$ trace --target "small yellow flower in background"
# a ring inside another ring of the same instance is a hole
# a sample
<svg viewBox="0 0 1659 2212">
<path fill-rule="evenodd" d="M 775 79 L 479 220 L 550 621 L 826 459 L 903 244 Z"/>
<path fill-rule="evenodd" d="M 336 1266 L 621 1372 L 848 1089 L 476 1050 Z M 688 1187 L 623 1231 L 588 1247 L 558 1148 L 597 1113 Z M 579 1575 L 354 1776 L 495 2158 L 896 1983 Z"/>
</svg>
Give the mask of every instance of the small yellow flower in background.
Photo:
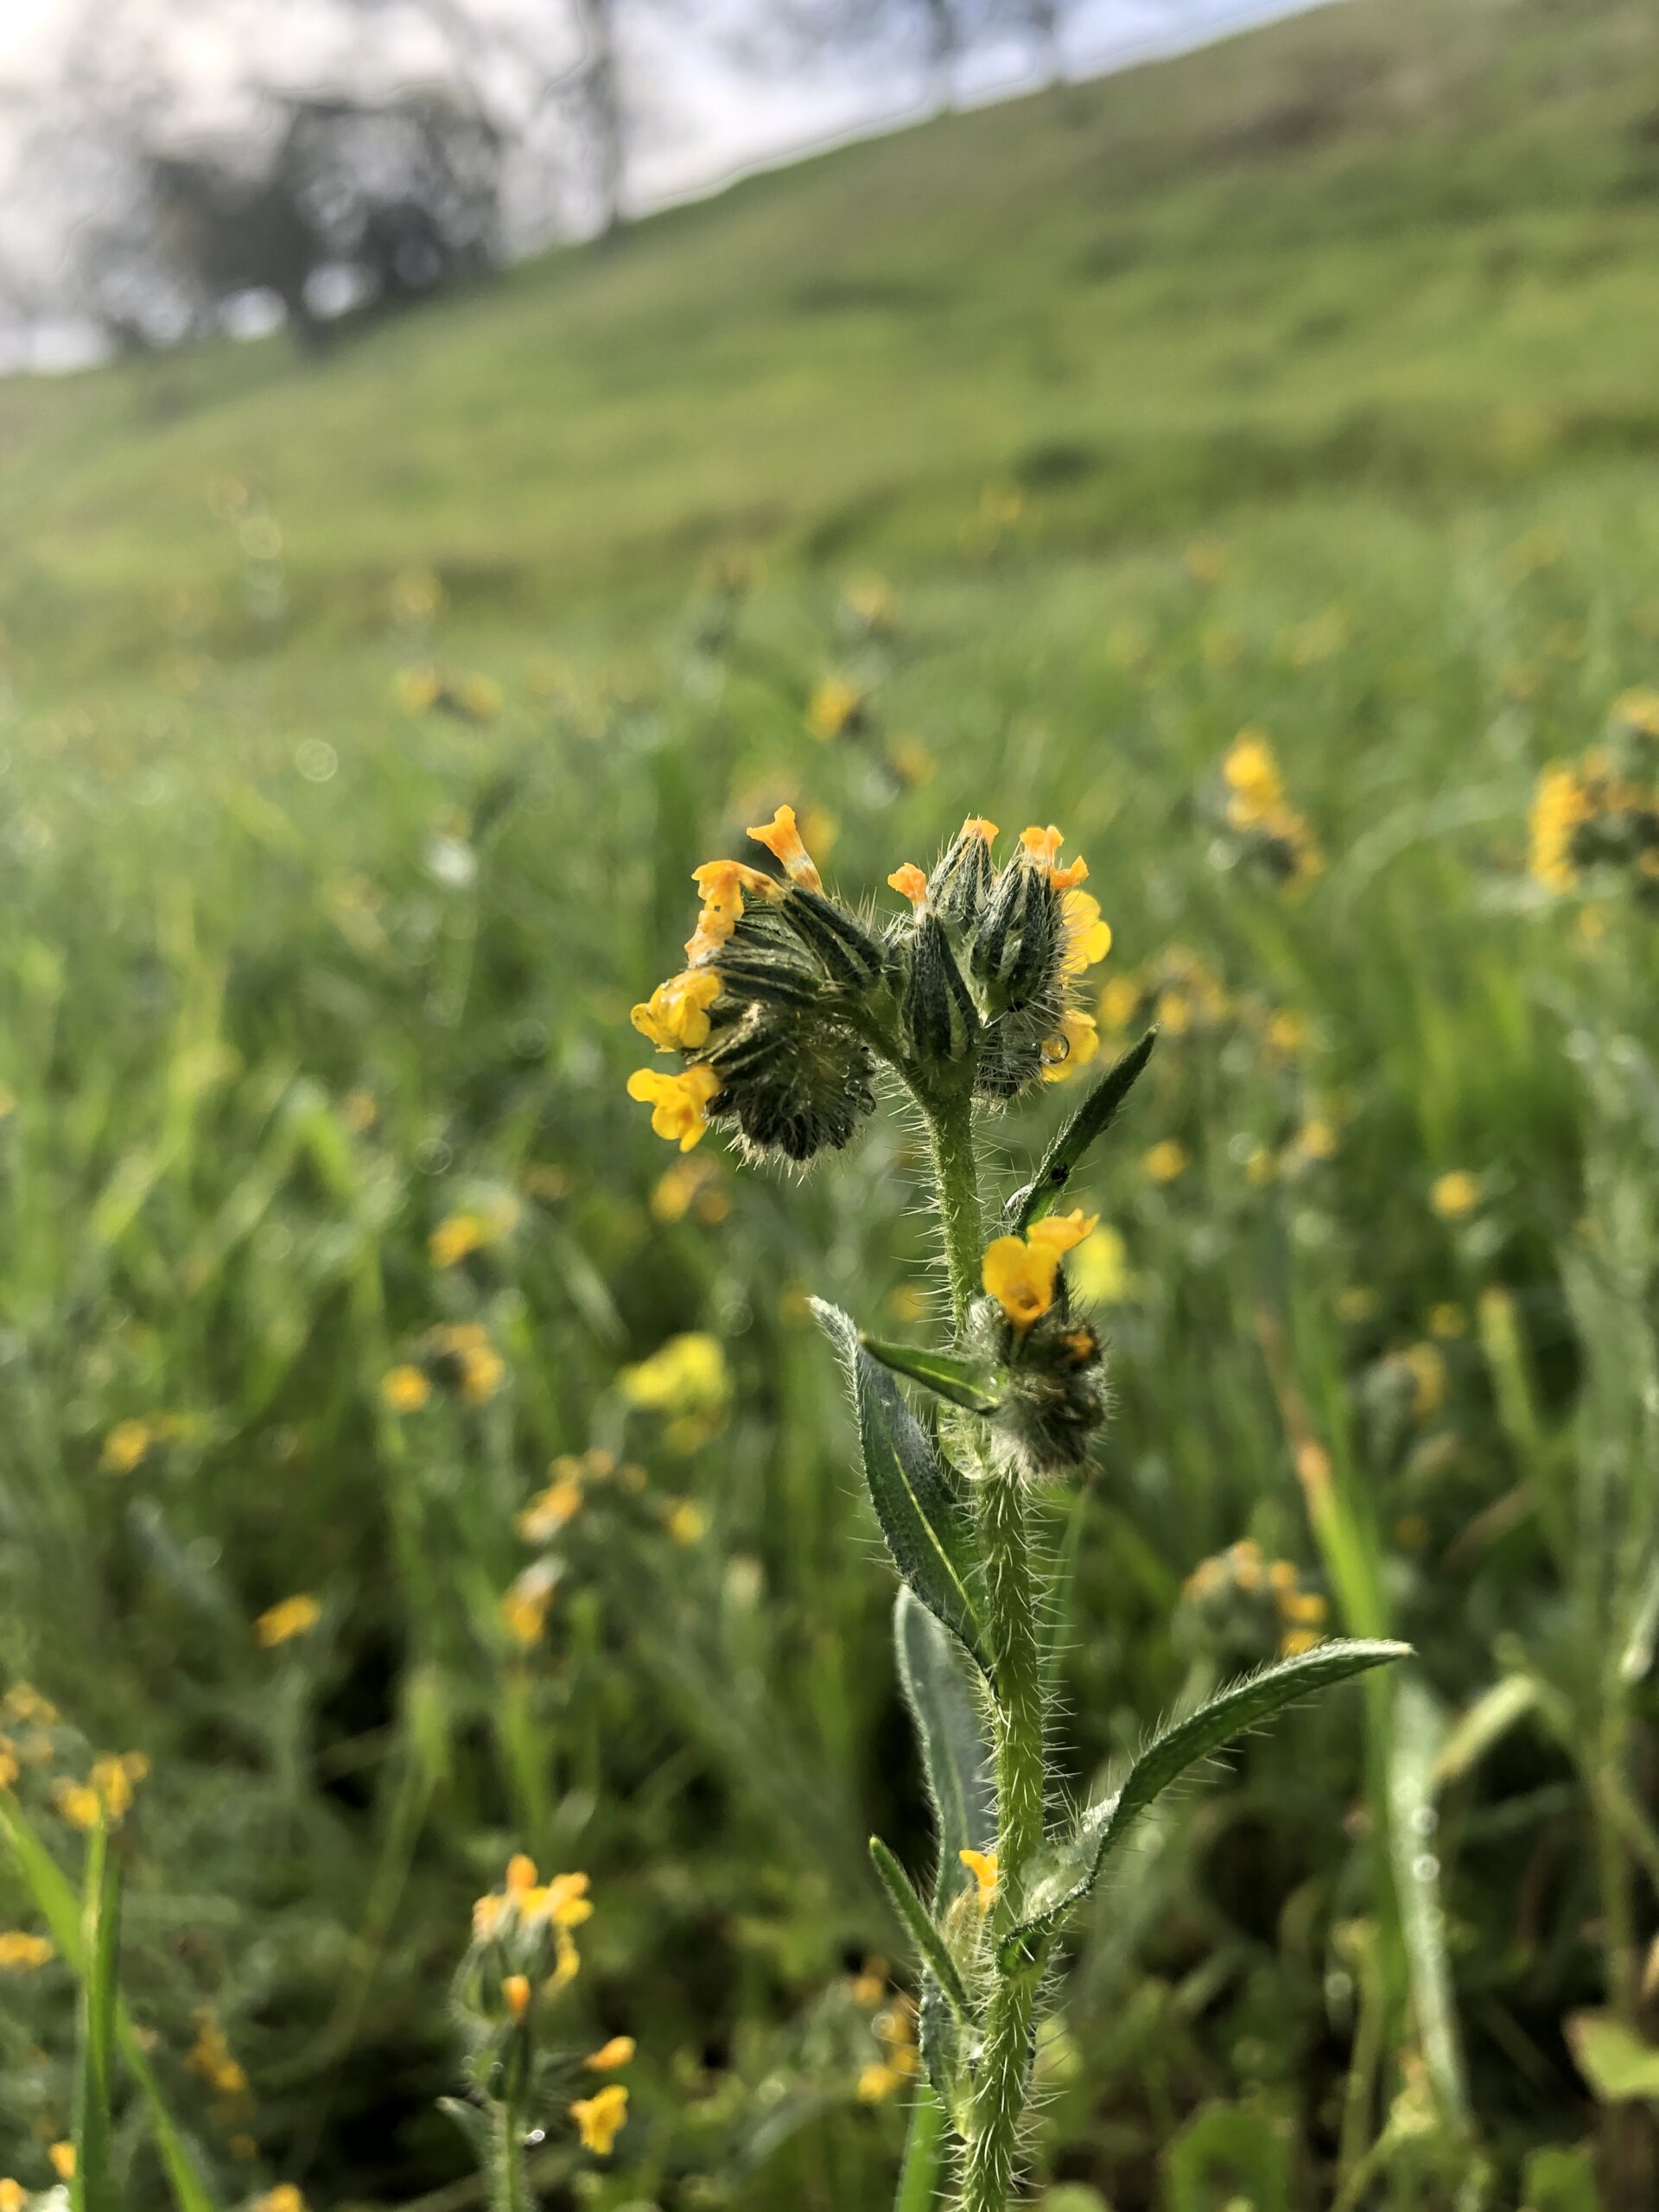
<svg viewBox="0 0 1659 2212">
<path fill-rule="evenodd" d="M 1414 1388 L 1413 1411 L 1418 1419 L 1427 1418 L 1442 1406 L 1446 1397 L 1448 1383 L 1446 1357 L 1436 1344 L 1424 1341 L 1409 1345 L 1398 1356 L 1412 1379 Z"/>
<path fill-rule="evenodd" d="M 245 2095 L 250 2087 L 246 2072 L 232 2055 L 222 2026 L 211 2008 L 202 2008 L 196 2012 L 197 2037 L 186 2059 L 189 2069 L 223 2096 L 238 2099 Z"/>
<path fill-rule="evenodd" d="M 554 1538 L 581 1509 L 585 1493 L 579 1475 L 563 1472 L 536 1496 L 517 1517 L 516 1529 L 521 1539 L 529 1543 L 544 1543 Z"/>
<path fill-rule="evenodd" d="M 410 1363 L 402 1363 L 391 1370 L 381 1381 L 381 1397 L 390 1409 L 401 1414 L 418 1411 L 428 1404 L 432 1395 L 431 1383 L 422 1370 Z"/>
<path fill-rule="evenodd" d="M 891 627 L 896 610 L 895 596 L 887 580 L 879 575 L 873 575 L 851 581 L 842 590 L 843 605 L 862 625 L 873 631 Z"/>
<path fill-rule="evenodd" d="M 526 1168 L 522 1175 L 522 1185 L 528 1195 L 543 1204 L 556 1204 L 569 1195 L 573 1184 L 569 1172 L 564 1167 L 550 1163 L 537 1163 Z"/>
<path fill-rule="evenodd" d="M 910 900 L 918 913 L 926 902 L 928 879 L 925 872 L 915 863 L 906 862 L 887 878 L 889 887 Z"/>
<path fill-rule="evenodd" d="M 1468 1318 L 1463 1307 L 1453 1302 L 1447 1301 L 1437 1304 L 1429 1311 L 1428 1322 L 1431 1335 L 1442 1339 L 1457 1339 L 1467 1333 Z"/>
<path fill-rule="evenodd" d="M 521 1974 L 514 1974 L 505 1978 L 502 1986 L 502 1995 L 514 2020 L 521 2022 L 529 2008 L 531 1996 L 531 1986 L 528 1979 Z"/>
<path fill-rule="evenodd" d="M 746 834 L 772 853 L 794 883 L 806 889 L 822 891 L 822 880 L 804 846 L 793 808 L 785 804 L 777 807 L 772 822 L 747 829 Z"/>
<path fill-rule="evenodd" d="M 617 1381 L 626 1401 L 637 1408 L 663 1414 L 703 1413 L 723 1409 L 729 1397 L 730 1376 L 720 1339 L 706 1332 L 691 1332 L 671 1338 L 645 1360 L 622 1369 Z"/>
<path fill-rule="evenodd" d="M 21 2212 L 28 2200 L 28 2193 L 14 2177 L 0 2177 L 0 2212 Z"/>
<path fill-rule="evenodd" d="M 861 2069 L 857 2079 L 855 2093 L 860 2101 L 868 2104 L 880 2103 L 903 2086 L 906 2077 L 882 2062 L 871 2062 Z"/>
<path fill-rule="evenodd" d="M 479 1215 L 463 1213 L 447 1217 L 434 1228 L 428 1239 L 429 1255 L 434 1265 L 442 1269 L 452 1268 L 484 1246 L 486 1241 L 486 1227 Z"/>
<path fill-rule="evenodd" d="M 442 582 L 435 573 L 428 568 L 401 571 L 393 580 L 391 594 L 392 611 L 398 620 L 419 622 L 430 621 L 441 610 L 444 597 Z"/>
<path fill-rule="evenodd" d="M 1538 882 L 1556 893 L 1572 889 L 1578 880 L 1579 870 L 1572 855 L 1577 830 L 1593 816 L 1593 803 L 1576 770 L 1558 765 L 1544 770 L 1537 781 L 1530 814 L 1530 872 Z"/>
<path fill-rule="evenodd" d="M 1051 1083 L 1066 1080 L 1094 1059 L 1098 1055 L 1100 1042 L 1095 1016 L 1076 1010 L 1069 1010 L 1062 1015 L 1060 1031 L 1046 1040 L 1040 1047 L 1044 1080 Z"/>
<path fill-rule="evenodd" d="M 901 787 L 908 791 L 923 788 L 933 780 L 938 772 L 938 763 L 930 749 L 917 738 L 905 738 L 892 747 L 888 756 L 888 766 Z"/>
<path fill-rule="evenodd" d="M 1299 1133 L 1296 1141 L 1299 1151 L 1309 1160 L 1324 1161 L 1335 1157 L 1339 1148 L 1338 1132 L 1332 1123 L 1322 1117 L 1308 1121 Z"/>
<path fill-rule="evenodd" d="M 855 728 L 861 721 L 867 697 L 861 687 L 846 678 L 832 677 L 821 680 L 812 693 L 806 709 L 806 724 L 810 734 L 821 741 L 829 742 Z"/>
<path fill-rule="evenodd" d="M 0 1972 L 32 1972 L 48 1964 L 55 1955 L 55 1948 L 48 1938 L 19 1930 L 0 1930 Z"/>
<path fill-rule="evenodd" d="M 723 1185 L 720 1166 L 705 1156 L 696 1159 L 682 1159 L 666 1169 L 655 1185 L 649 1202 L 653 1218 L 667 1226 L 680 1222 L 690 1212 L 704 1225 L 716 1225 L 730 1217 L 733 1201 Z"/>
<path fill-rule="evenodd" d="M 1612 721 L 1653 738 L 1659 739 L 1659 688 L 1638 687 L 1625 691 L 1615 700 L 1610 711 Z"/>
<path fill-rule="evenodd" d="M 707 1514 L 701 1506 L 690 1500 L 680 1500 L 672 1506 L 666 1516 L 664 1525 L 672 1541 L 682 1547 L 690 1547 L 700 1541 L 707 1533 L 709 1525 Z"/>
<path fill-rule="evenodd" d="M 1376 1292 L 1370 1286 L 1350 1285 L 1338 1291 L 1335 1303 L 1338 1318 L 1348 1323 L 1359 1324 L 1374 1318 L 1381 1306 Z"/>
<path fill-rule="evenodd" d="M 456 1392 L 464 1403 L 480 1406 L 494 1395 L 506 1376 L 505 1363 L 480 1323 L 449 1324 L 432 1331 L 427 1340 L 431 1366 L 438 1380 Z"/>
<path fill-rule="evenodd" d="M 378 1103 L 372 1091 L 361 1085 L 350 1090 L 340 1101 L 340 1116 L 346 1128 L 355 1135 L 365 1135 L 376 1126 L 379 1114 Z"/>
<path fill-rule="evenodd" d="M 884 1302 L 887 1311 L 893 1319 L 905 1325 L 912 1325 L 925 1318 L 930 1309 L 927 1294 L 918 1284 L 906 1282 L 896 1286 L 888 1293 Z"/>
<path fill-rule="evenodd" d="M 1102 990 L 1098 1007 L 1098 1020 L 1109 1033 L 1118 1033 L 1127 1028 L 1139 1010 L 1143 995 L 1141 988 L 1131 976 L 1116 976 L 1106 983 Z"/>
<path fill-rule="evenodd" d="M 1267 1026 L 1266 1037 L 1270 1047 L 1283 1058 L 1293 1058 L 1300 1056 L 1306 1048 L 1309 1036 L 1309 1025 L 1306 1016 L 1299 1011 L 1287 1008 L 1276 1011 L 1270 1018 Z"/>
<path fill-rule="evenodd" d="M 428 665 L 409 668 L 399 671 L 395 680 L 394 691 L 398 702 L 406 710 L 416 713 L 429 710 L 438 703 L 443 690 L 442 681 L 435 668 Z"/>
<path fill-rule="evenodd" d="M 527 1650 L 542 1638 L 556 1585 L 556 1576 L 547 1564 L 538 1561 L 518 1576 L 499 1601 L 498 1616 L 510 1639 L 521 1649 Z"/>
<path fill-rule="evenodd" d="M 1230 556 L 1226 546 L 1216 538 L 1194 539 L 1186 548 L 1183 556 L 1183 565 L 1192 582 L 1206 585 L 1215 585 L 1224 579 L 1230 566 Z"/>
<path fill-rule="evenodd" d="M 1098 1217 L 1085 1217 L 1078 1209 L 1065 1217 L 1051 1217 L 1033 1225 L 1024 1236 L 1011 1236 L 995 1239 L 986 1248 L 982 1264 L 982 1282 L 986 1292 L 999 1303 L 1017 1332 L 1027 1329 L 1053 1304 L 1062 1255 L 1084 1243 L 1097 1226 Z"/>
<path fill-rule="evenodd" d="M 695 1064 L 678 1075 L 669 1075 L 652 1069 L 640 1069 L 629 1077 L 626 1089 L 631 1099 L 652 1105 L 652 1126 L 653 1133 L 690 1152 L 699 1141 L 708 1128 L 707 1108 L 721 1087 L 719 1077 L 709 1067 Z"/>
<path fill-rule="evenodd" d="M 96 1790 L 88 1785 L 61 1780 L 54 1785 L 52 1795 L 54 1806 L 63 1818 L 79 1829 L 89 1831 L 95 1827 L 103 1810 L 102 1803 Z"/>
<path fill-rule="evenodd" d="M 707 967 L 700 970 L 689 969 L 656 987 L 648 1001 L 634 1006 L 630 1013 L 632 1027 L 662 1051 L 696 1051 L 707 1043 L 710 1032 L 709 1011 L 723 988 L 717 972 Z"/>
<path fill-rule="evenodd" d="M 1433 1211 L 1443 1219 L 1454 1222 L 1466 1219 L 1476 1211 L 1481 1202 L 1480 1185 L 1475 1175 L 1465 1170 L 1455 1170 L 1440 1176 L 1431 1186 L 1430 1201 Z"/>
<path fill-rule="evenodd" d="M 960 1862 L 973 1874 L 976 1886 L 976 1903 L 982 1916 L 988 1913 L 995 1904 L 999 1879 L 999 1862 L 997 1854 L 994 1852 L 988 1853 L 964 1847 L 958 1853 Z"/>
<path fill-rule="evenodd" d="M 1265 1145 L 1256 1144 L 1247 1152 L 1243 1162 L 1245 1177 L 1253 1188 L 1265 1188 L 1273 1181 L 1278 1170 L 1278 1164 L 1272 1152 Z"/>
<path fill-rule="evenodd" d="M 0 1789 L 10 1789 L 18 1780 L 21 1770 L 15 1745 L 9 1738 L 0 1737 Z"/>
<path fill-rule="evenodd" d="M 48 2155 L 53 2168 L 59 2178 L 66 2182 L 73 2180 L 77 2170 L 76 2151 L 73 2144 L 67 2140 L 61 2140 L 50 2145 Z"/>
<path fill-rule="evenodd" d="M 629 2093 L 626 2086 L 612 2083 L 598 2090 L 593 2097 L 575 2101 L 569 2107 L 569 2116 L 575 2121 L 582 2147 L 597 2157 L 609 2157 L 616 2138 L 626 2122 Z"/>
<path fill-rule="evenodd" d="M 1089 1302 L 1109 1306 L 1122 1302 L 1129 1296 L 1133 1284 L 1126 1242 L 1116 1230 L 1103 1223 L 1077 1247 L 1071 1271 L 1079 1294 Z"/>
<path fill-rule="evenodd" d="M 620 2035 L 611 2038 L 598 2050 L 588 2056 L 582 2063 L 587 2070 L 600 2072 L 613 2071 L 630 2063 L 635 2055 L 637 2047 L 634 2037 L 626 2035 Z"/>
<path fill-rule="evenodd" d="M 1190 1165 L 1190 1155 L 1185 1145 L 1176 1139 L 1163 1139 L 1149 1148 L 1143 1157 L 1143 1167 L 1149 1179 L 1157 1184 L 1167 1184 L 1178 1179 Z"/>
<path fill-rule="evenodd" d="M 309 1633 L 317 1625 L 322 1611 L 317 1599 L 307 1593 L 296 1593 L 273 1605 L 258 1618 L 254 1625 L 256 1637 L 263 1647 L 271 1649 Z"/>
<path fill-rule="evenodd" d="M 105 1471 L 124 1476 L 135 1471 L 145 1459 L 156 1437 L 151 1424 L 143 1419 L 131 1418 L 118 1421 L 106 1435 L 99 1464 Z"/>
<path fill-rule="evenodd" d="M 1258 826 L 1285 803 L 1285 788 L 1273 747 L 1261 729 L 1250 728 L 1241 730 L 1223 762 L 1223 774 L 1230 793 L 1227 816 L 1232 826 L 1242 830 Z"/>
<path fill-rule="evenodd" d="M 251 2212 L 307 2212 L 306 2202 L 301 2191 L 294 2183 L 278 2183 L 256 2198 Z"/>
</svg>

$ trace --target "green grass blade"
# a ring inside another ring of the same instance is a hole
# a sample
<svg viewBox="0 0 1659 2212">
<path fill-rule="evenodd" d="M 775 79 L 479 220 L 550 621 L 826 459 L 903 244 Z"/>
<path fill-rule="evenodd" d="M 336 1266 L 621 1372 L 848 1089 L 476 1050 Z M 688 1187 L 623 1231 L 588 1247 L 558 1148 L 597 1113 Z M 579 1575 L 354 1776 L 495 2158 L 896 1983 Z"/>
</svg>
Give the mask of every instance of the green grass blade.
<svg viewBox="0 0 1659 2212">
<path fill-rule="evenodd" d="M 110 2163 L 112 2113 L 115 2003 L 118 1983 L 120 1897 L 118 1862 L 110 1849 L 107 1827 L 101 1817 L 89 1836 L 84 1886 L 81 1953 L 86 1965 L 80 1979 L 73 2142 L 77 2158 L 69 2191 L 73 2212 L 116 2212 L 118 2198 Z"/>
<path fill-rule="evenodd" d="M 29 1826 L 12 1794 L 0 1788 L 0 1826 L 35 1906 L 45 1921 L 61 1955 L 85 1981 L 88 1960 L 82 1939 L 79 1907 L 73 1888 Z M 218 2212 L 183 2136 L 173 2119 L 129 2011 L 111 1986 L 113 2038 L 144 2100 L 153 2136 L 179 2212 Z"/>
</svg>

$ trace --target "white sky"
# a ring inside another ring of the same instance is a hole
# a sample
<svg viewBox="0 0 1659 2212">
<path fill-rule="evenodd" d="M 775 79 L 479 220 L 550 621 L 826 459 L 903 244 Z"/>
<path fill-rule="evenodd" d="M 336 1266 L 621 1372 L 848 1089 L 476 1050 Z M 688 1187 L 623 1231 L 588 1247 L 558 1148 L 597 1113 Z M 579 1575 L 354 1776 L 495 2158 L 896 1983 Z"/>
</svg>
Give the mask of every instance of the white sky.
<svg viewBox="0 0 1659 2212">
<path fill-rule="evenodd" d="M 653 130 L 636 163 L 633 199 L 644 206 L 708 188 L 747 168 L 834 139 L 904 120 L 915 111 L 921 87 L 818 61 L 758 77 L 713 47 L 677 35 L 662 54 Z M 1088 74 L 1311 5 L 1319 0 L 1074 0 L 1066 40 L 1073 73 Z M 24 79 L 49 57 L 54 35 L 67 20 L 74 0 L 0 0 L 0 79 Z M 964 72 L 960 93 L 967 100 L 994 98 L 1026 82 L 1028 62 L 1017 45 L 978 53 Z M 201 62 L 211 67 L 211 35 L 203 29 Z"/>
</svg>

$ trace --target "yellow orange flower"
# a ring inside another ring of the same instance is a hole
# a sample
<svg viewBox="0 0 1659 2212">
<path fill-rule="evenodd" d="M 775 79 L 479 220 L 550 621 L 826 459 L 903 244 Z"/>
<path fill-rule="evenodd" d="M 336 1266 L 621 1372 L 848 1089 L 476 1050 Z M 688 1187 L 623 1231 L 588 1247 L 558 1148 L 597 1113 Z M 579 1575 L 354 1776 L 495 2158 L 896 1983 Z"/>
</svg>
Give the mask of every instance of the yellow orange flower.
<svg viewBox="0 0 1659 2212">
<path fill-rule="evenodd" d="M 695 1545 L 706 1535 L 709 1524 L 707 1515 L 698 1504 L 690 1500 L 681 1500 L 671 1508 L 667 1516 L 664 1524 L 672 1541 L 682 1547 Z"/>
<path fill-rule="evenodd" d="M 1077 1209 L 1065 1217 L 1051 1217 L 1033 1225 L 1025 1236 L 1010 1236 L 994 1240 L 985 1251 L 982 1265 L 982 1287 L 1001 1305 L 1017 1332 L 1027 1329 L 1053 1304 L 1062 1255 L 1084 1240 L 1097 1224 L 1098 1217 L 1086 1217 Z"/>
<path fill-rule="evenodd" d="M 502 1984 L 502 1995 L 514 2020 L 521 2022 L 529 2008 L 531 1996 L 531 1986 L 528 1979 L 520 1973 L 505 1976 Z"/>
<path fill-rule="evenodd" d="M 815 689 L 808 703 L 806 721 L 812 735 L 826 742 L 843 734 L 857 722 L 863 709 L 865 695 L 860 687 L 846 678 L 830 677 L 823 680 Z"/>
<path fill-rule="evenodd" d="M 21 2212 L 27 2202 L 28 2193 L 14 2177 L 0 2177 L 0 2212 Z"/>
<path fill-rule="evenodd" d="M 1099 902 L 1090 893 L 1070 888 L 1063 893 L 1062 908 L 1063 944 L 1062 972 L 1068 976 L 1077 975 L 1106 957 L 1114 939 L 1109 925 L 1102 918 Z"/>
<path fill-rule="evenodd" d="M 144 1459 L 155 1439 L 151 1424 L 141 1419 L 126 1419 L 117 1423 L 105 1437 L 100 1464 L 105 1471 L 124 1475 L 133 1471 Z"/>
<path fill-rule="evenodd" d="M 995 1901 L 999 1876 L 999 1860 L 995 1852 L 988 1853 L 965 1847 L 958 1853 L 960 1861 L 973 1874 L 976 1886 L 976 1902 L 982 1916 L 988 1912 Z"/>
<path fill-rule="evenodd" d="M 441 1269 L 453 1267 L 484 1246 L 488 1237 L 482 1218 L 475 1214 L 462 1213 L 448 1217 L 435 1226 L 428 1239 L 429 1257 Z"/>
<path fill-rule="evenodd" d="M 518 1535 L 528 1543 L 547 1542 L 563 1529 L 581 1508 L 584 1494 L 579 1479 L 563 1475 L 538 1493 L 519 1514 L 516 1524 Z"/>
<path fill-rule="evenodd" d="M 1558 893 L 1573 888 L 1580 872 L 1572 855 L 1576 832 L 1594 813 L 1593 801 L 1573 768 L 1556 766 L 1543 771 L 1536 786 L 1530 815 L 1530 873 L 1544 887 Z"/>
<path fill-rule="evenodd" d="M 1065 868 L 1058 866 L 1058 854 L 1065 836 L 1057 825 L 1050 824 L 1046 828 L 1033 825 L 1021 832 L 1020 843 L 1029 861 L 1044 869 L 1052 887 L 1058 892 L 1065 893 L 1084 883 L 1089 874 L 1087 864 L 1080 856 Z"/>
<path fill-rule="evenodd" d="M 635 2055 L 637 2046 L 634 2037 L 626 2035 L 620 2035 L 611 2038 L 599 2049 L 587 2056 L 582 2063 L 587 2070 L 598 2072 L 613 2071 L 628 2064 Z"/>
<path fill-rule="evenodd" d="M 1044 1041 L 1041 1050 L 1044 1079 L 1048 1082 L 1064 1081 L 1096 1058 L 1100 1042 L 1095 1016 L 1076 1010 L 1069 1010 L 1062 1016 L 1059 1032 Z"/>
<path fill-rule="evenodd" d="M 696 1063 L 677 1075 L 669 1075 L 651 1068 L 636 1071 L 628 1079 L 627 1092 L 633 1100 L 652 1105 L 652 1126 L 654 1133 L 668 1141 L 677 1142 L 682 1152 L 689 1152 L 701 1139 L 708 1127 L 707 1107 L 721 1088 L 719 1077 L 707 1066 Z"/>
<path fill-rule="evenodd" d="M 904 863 L 889 876 L 887 880 L 891 887 L 906 898 L 919 911 L 926 901 L 928 880 L 925 872 L 914 863 Z"/>
<path fill-rule="evenodd" d="M 1149 1178 L 1156 1183 L 1170 1183 L 1180 1176 L 1189 1165 L 1190 1156 L 1185 1146 L 1177 1140 L 1166 1138 L 1151 1147 L 1144 1155 L 1143 1165 Z"/>
<path fill-rule="evenodd" d="M 780 804 L 770 823 L 748 828 L 747 834 L 772 853 L 784 867 L 791 880 L 804 888 L 822 891 L 822 880 L 801 839 L 793 808 Z"/>
<path fill-rule="evenodd" d="M 49 2148 L 48 2155 L 53 2169 L 60 2180 L 67 2182 L 74 2177 L 77 2167 L 75 2145 L 67 2139 L 54 2143 Z"/>
<path fill-rule="evenodd" d="M 595 2156 L 608 2157 L 626 2120 L 629 2093 L 626 2086 L 612 2083 L 598 2090 L 592 2098 L 575 2101 L 569 2107 L 569 2116 L 575 2121 L 582 2146 Z"/>
<path fill-rule="evenodd" d="M 538 1883 L 538 1874 L 535 1862 L 527 1853 L 516 1853 L 510 1859 L 505 1871 L 505 1882 L 507 1893 L 513 1897 L 521 1898 L 536 1890 Z"/>
<path fill-rule="evenodd" d="M 260 1616 L 255 1623 L 255 1634 L 259 1643 L 269 1649 L 309 1633 L 320 1621 L 321 1609 L 315 1597 L 298 1592 L 277 1603 Z"/>
<path fill-rule="evenodd" d="M 276 2185 L 255 2199 L 251 2212 L 307 2212 L 306 2202 L 300 2190 L 294 2183 L 283 2183 Z"/>
<path fill-rule="evenodd" d="M 709 968 L 689 969 L 656 987 L 648 1001 L 633 1007 L 631 1012 L 632 1025 L 662 1051 L 695 1051 L 707 1043 L 710 1032 L 709 1011 L 722 989 L 719 976 Z"/>
</svg>

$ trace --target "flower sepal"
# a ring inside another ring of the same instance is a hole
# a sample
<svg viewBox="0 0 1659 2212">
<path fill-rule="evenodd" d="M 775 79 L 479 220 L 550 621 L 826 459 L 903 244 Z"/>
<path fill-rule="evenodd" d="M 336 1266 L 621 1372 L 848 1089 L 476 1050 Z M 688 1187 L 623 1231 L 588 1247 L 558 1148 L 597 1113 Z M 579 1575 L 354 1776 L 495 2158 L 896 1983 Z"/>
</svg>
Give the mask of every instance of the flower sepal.
<svg viewBox="0 0 1659 2212">
<path fill-rule="evenodd" d="M 1010 1381 L 1007 1367 L 958 1353 L 879 1341 L 864 1333 L 859 1339 L 863 1349 L 880 1364 L 923 1387 L 947 1403 L 978 1414 L 988 1415 L 998 1411 L 1007 1395 Z"/>
</svg>

